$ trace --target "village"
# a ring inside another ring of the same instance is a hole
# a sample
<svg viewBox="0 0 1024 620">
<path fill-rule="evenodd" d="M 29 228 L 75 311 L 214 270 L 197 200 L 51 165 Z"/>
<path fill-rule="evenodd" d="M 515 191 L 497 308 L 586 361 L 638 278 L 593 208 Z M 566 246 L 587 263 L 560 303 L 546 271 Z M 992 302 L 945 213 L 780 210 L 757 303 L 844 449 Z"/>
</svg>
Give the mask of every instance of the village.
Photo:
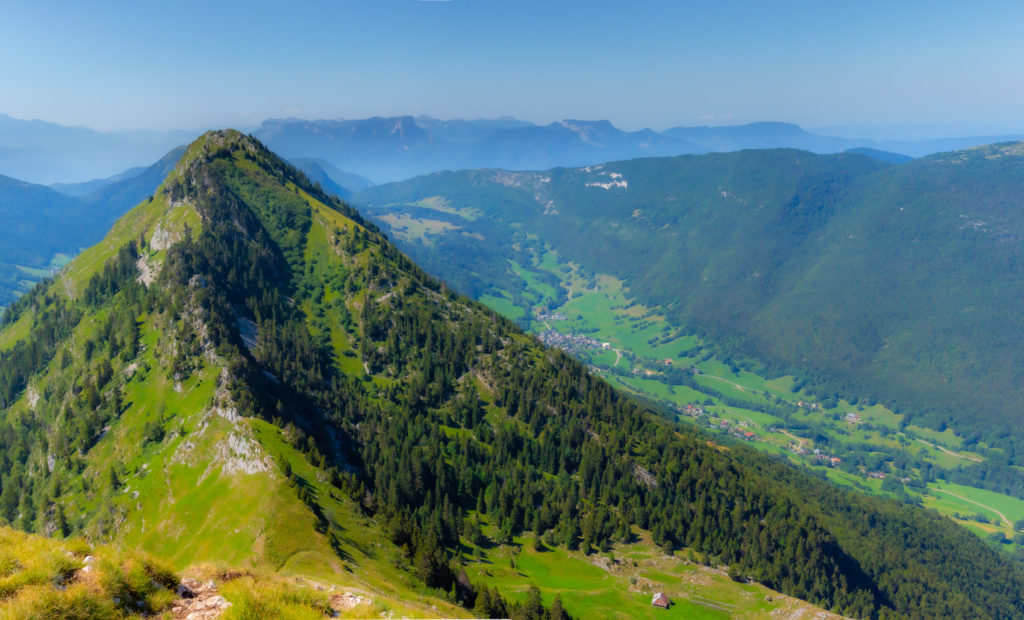
<svg viewBox="0 0 1024 620">
<path fill-rule="evenodd" d="M 555 330 L 546 330 L 537 336 L 545 345 L 557 347 L 569 353 L 580 353 L 587 350 L 598 349 L 611 349 L 611 344 L 607 342 L 602 342 L 588 336 L 580 334 L 564 334 Z"/>
</svg>

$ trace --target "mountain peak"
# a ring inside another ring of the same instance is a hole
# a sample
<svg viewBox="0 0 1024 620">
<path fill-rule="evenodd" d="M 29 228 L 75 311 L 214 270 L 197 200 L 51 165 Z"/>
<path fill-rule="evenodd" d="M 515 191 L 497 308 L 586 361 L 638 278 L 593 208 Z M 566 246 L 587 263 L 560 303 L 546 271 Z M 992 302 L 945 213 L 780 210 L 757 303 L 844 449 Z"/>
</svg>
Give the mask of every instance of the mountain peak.
<svg viewBox="0 0 1024 620">
<path fill-rule="evenodd" d="M 266 149 L 259 142 L 235 129 L 209 130 L 195 140 L 187 147 L 186 152 L 179 164 L 189 162 L 193 159 L 201 157 L 212 157 L 225 154 L 231 151 L 240 149 L 252 152 Z"/>
<path fill-rule="evenodd" d="M 164 183 L 167 188 L 173 187 L 187 171 L 201 168 L 217 160 L 229 161 L 242 159 L 247 160 L 282 183 L 290 183 L 319 198 L 326 200 L 322 193 L 303 173 L 271 151 L 258 140 L 235 129 L 208 130 L 189 145 Z M 209 173 L 198 178 L 194 174 L 186 181 L 197 189 L 201 186 L 210 187 Z"/>
</svg>

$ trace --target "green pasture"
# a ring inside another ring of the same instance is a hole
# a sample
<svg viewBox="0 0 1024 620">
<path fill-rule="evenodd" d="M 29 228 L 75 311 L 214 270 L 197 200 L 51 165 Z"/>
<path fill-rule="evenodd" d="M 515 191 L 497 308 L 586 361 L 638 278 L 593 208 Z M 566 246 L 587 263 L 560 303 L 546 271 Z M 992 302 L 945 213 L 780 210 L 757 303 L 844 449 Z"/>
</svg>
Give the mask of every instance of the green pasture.
<svg viewBox="0 0 1024 620">
<path fill-rule="evenodd" d="M 526 310 L 516 305 L 507 298 L 493 295 L 483 295 L 479 301 L 500 314 L 512 320 L 516 320 L 526 315 Z"/>
<path fill-rule="evenodd" d="M 440 196 L 434 196 L 425 198 L 399 206 L 419 207 L 457 216 L 469 221 L 474 221 L 478 219 L 482 216 L 482 211 L 476 208 L 470 207 L 455 207 L 449 204 L 447 200 Z"/>
<path fill-rule="evenodd" d="M 458 225 L 445 221 L 422 218 L 401 214 L 388 214 L 380 217 L 387 222 L 395 236 L 407 241 L 418 241 L 426 245 L 431 245 L 430 236 L 436 235 L 459 229 Z"/>
<path fill-rule="evenodd" d="M 472 580 L 480 579 L 495 587 L 509 600 L 525 601 L 529 584 L 541 585 L 545 604 L 550 604 L 557 593 L 568 612 L 578 618 L 722 618 L 764 616 L 782 613 L 814 614 L 817 610 L 812 606 L 781 595 L 758 584 L 740 584 L 729 579 L 725 571 L 684 561 L 679 554 L 667 555 L 647 541 L 616 546 L 611 553 L 587 555 L 562 549 L 534 550 L 531 539 L 516 539 L 517 546 L 500 547 L 488 551 L 483 559 L 469 564 L 466 569 Z M 674 604 L 667 610 L 652 607 L 650 603 L 654 592 L 665 592 Z"/>
</svg>

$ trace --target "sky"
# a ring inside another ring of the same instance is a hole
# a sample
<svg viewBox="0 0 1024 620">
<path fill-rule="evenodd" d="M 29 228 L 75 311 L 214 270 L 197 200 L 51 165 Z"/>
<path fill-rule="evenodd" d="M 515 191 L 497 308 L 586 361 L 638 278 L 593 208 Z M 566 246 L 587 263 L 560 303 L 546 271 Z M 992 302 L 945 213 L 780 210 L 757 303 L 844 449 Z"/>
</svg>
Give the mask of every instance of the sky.
<svg viewBox="0 0 1024 620">
<path fill-rule="evenodd" d="M 266 118 L 362 118 L 376 115 L 425 114 L 441 118 L 481 118 L 507 115 L 543 123 L 565 118 L 608 119 L 623 129 L 735 124 L 765 120 L 794 122 L 808 128 L 842 129 L 844 135 L 903 132 L 958 134 L 1024 130 L 1024 36 L 1024 2 L 868 1 L 713 1 L 433 0 L 335 0 L 320 2 L 213 1 L 51 2 L 0 2 L 0 114 L 100 129 L 194 129 L 220 126 L 253 127 Z"/>
</svg>

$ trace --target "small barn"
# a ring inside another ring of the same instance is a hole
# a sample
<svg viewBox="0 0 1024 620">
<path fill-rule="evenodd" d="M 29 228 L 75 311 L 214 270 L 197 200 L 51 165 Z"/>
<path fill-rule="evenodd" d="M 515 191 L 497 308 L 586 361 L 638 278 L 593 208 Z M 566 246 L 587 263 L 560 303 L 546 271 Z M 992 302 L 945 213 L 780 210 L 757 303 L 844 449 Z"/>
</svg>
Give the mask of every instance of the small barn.
<svg viewBox="0 0 1024 620">
<path fill-rule="evenodd" d="M 668 609 L 671 604 L 669 597 L 663 592 L 654 593 L 651 603 L 652 606 Z"/>
</svg>

